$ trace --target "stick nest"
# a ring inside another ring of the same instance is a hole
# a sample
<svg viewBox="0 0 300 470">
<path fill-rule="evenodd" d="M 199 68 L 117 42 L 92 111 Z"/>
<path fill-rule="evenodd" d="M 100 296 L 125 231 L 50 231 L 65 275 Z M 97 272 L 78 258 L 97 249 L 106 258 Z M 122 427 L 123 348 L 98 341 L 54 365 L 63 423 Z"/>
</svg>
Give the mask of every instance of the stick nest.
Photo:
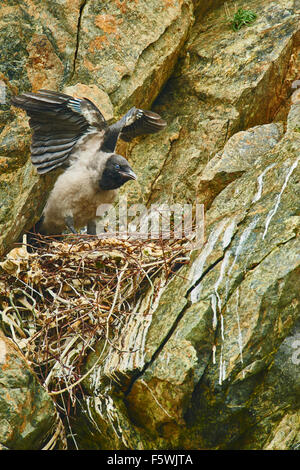
<svg viewBox="0 0 300 470">
<path fill-rule="evenodd" d="M 3 331 L 15 341 L 36 372 L 49 393 L 55 395 L 66 389 L 74 392 L 75 385 L 80 383 L 82 366 L 87 354 L 93 350 L 96 343 L 101 339 L 111 340 L 124 318 L 131 313 L 138 299 L 149 287 L 154 288 L 153 280 L 159 275 L 166 280 L 188 259 L 187 240 L 129 240 L 113 238 L 102 239 L 81 235 L 59 241 L 45 239 L 35 251 L 29 252 L 26 245 L 13 249 L 0 264 L 0 320 Z M 155 289 L 159 288 L 159 283 L 155 282 Z"/>
</svg>

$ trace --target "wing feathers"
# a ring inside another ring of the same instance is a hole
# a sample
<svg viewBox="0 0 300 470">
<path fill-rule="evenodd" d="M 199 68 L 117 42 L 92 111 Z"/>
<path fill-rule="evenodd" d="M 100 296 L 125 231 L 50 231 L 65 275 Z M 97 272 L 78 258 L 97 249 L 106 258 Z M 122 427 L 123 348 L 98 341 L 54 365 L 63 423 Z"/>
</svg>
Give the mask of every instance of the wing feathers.
<svg viewBox="0 0 300 470">
<path fill-rule="evenodd" d="M 45 95 L 49 97 L 51 96 L 53 97 L 57 97 L 58 99 L 62 99 L 64 98 L 68 100 L 71 98 L 73 99 L 74 98 L 66 94 L 59 92 L 49 90 L 45 89 L 42 89 L 38 91 L 39 95 Z"/>
<path fill-rule="evenodd" d="M 42 167 L 45 167 L 44 163 L 53 164 L 59 157 L 59 159 L 66 156 L 66 151 L 64 150 L 60 150 L 62 151 L 52 152 L 45 152 L 42 156 L 38 155 L 33 155 L 32 158 L 32 163 L 37 164 Z"/>
<path fill-rule="evenodd" d="M 29 123 L 33 133 L 31 149 L 32 162 L 40 174 L 46 173 L 66 163 L 74 147 L 82 136 L 89 133 L 93 129 L 103 134 L 101 149 L 108 152 L 114 152 L 119 137 L 126 141 L 130 141 L 137 136 L 159 132 L 165 127 L 166 123 L 158 114 L 133 107 L 116 123 L 108 127 L 104 117 L 95 105 L 88 98 L 78 99 L 63 93 L 43 89 L 36 93 L 29 92 L 12 98 L 13 105 L 25 110 L 30 118 Z"/>
<path fill-rule="evenodd" d="M 142 135 L 155 133 L 160 131 L 166 127 L 166 122 L 156 113 L 139 109 L 133 108 L 125 116 L 127 116 L 126 123 L 122 129 L 120 136 L 122 140 L 129 141 L 138 136 Z"/>
<path fill-rule="evenodd" d="M 62 93 L 46 90 L 41 90 L 36 93 L 26 93 L 12 98 L 12 104 L 20 108 L 25 110 L 30 118 L 29 123 L 33 131 L 31 151 L 32 155 L 32 162 L 40 174 L 45 173 L 54 169 L 66 162 L 78 140 L 92 128 L 95 128 L 100 131 L 107 127 L 106 121 L 101 113 L 95 105 L 86 99 L 81 100 Z"/>
<path fill-rule="evenodd" d="M 40 174 L 44 174 L 53 170 L 57 168 L 66 162 L 68 158 L 68 155 L 62 155 L 64 156 L 53 159 L 53 155 L 51 160 L 46 162 L 40 163 L 39 162 L 38 169 L 38 173 Z"/>
<path fill-rule="evenodd" d="M 158 114 L 133 107 L 116 123 L 111 125 L 106 131 L 102 146 L 103 150 L 114 152 L 119 137 L 120 137 L 127 142 L 140 135 L 151 134 L 158 132 L 165 128 L 167 124 Z"/>
<path fill-rule="evenodd" d="M 69 137 L 64 134 L 62 138 L 59 136 L 63 134 L 61 134 L 57 133 L 56 138 L 51 137 L 51 135 L 44 135 L 43 137 L 39 137 L 39 140 L 35 140 L 35 141 L 36 142 L 32 143 L 31 148 L 33 149 L 36 147 L 42 147 L 46 145 L 60 145 L 67 144 L 72 142 Z"/>
<path fill-rule="evenodd" d="M 36 157 L 42 155 L 46 153 L 55 153 L 58 151 L 64 151 L 69 149 L 73 147 L 74 143 L 75 142 L 67 142 L 63 144 L 53 145 L 44 146 L 42 145 L 36 145 L 31 147 L 31 155 L 33 159 L 34 155 Z"/>
</svg>

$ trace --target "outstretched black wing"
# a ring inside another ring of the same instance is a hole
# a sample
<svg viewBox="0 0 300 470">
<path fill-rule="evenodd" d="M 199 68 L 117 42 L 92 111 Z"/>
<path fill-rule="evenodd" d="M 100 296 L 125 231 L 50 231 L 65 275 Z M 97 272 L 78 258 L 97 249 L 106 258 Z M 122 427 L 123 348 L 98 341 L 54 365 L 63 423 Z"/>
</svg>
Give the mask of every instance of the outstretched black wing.
<svg viewBox="0 0 300 470">
<path fill-rule="evenodd" d="M 96 106 L 89 99 L 77 99 L 65 94 L 47 90 L 40 90 L 36 93 L 26 93 L 12 98 L 12 104 L 25 110 L 30 118 L 29 123 L 33 131 L 31 150 L 31 154 L 32 162 L 37 169 L 39 174 L 44 174 L 62 165 L 67 161 L 70 154 L 80 137 L 94 129 L 95 130 L 102 131 L 106 129 L 107 125 L 103 116 Z"/>
<path fill-rule="evenodd" d="M 105 150 L 113 152 L 114 151 L 119 137 L 123 140 L 127 142 L 140 135 L 151 134 L 158 132 L 165 128 L 167 124 L 158 114 L 150 111 L 147 111 L 133 107 L 116 123 L 112 125 L 106 130 L 105 137 L 102 147 Z"/>
</svg>

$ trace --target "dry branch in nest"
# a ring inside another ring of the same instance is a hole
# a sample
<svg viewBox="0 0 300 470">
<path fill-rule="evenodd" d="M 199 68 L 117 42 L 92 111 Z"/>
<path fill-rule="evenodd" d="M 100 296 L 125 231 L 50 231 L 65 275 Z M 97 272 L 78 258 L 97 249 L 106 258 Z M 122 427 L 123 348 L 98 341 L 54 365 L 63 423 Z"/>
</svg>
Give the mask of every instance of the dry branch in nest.
<svg viewBox="0 0 300 470">
<path fill-rule="evenodd" d="M 154 278 L 160 273 L 164 274 L 164 279 L 168 279 L 188 258 L 187 240 L 152 240 L 107 238 L 103 239 L 80 235 L 59 241 L 42 239 L 40 246 L 34 252 L 28 252 L 26 245 L 13 249 L 0 264 L 0 317 L 2 330 L 15 341 L 40 378 L 42 383 L 53 396 L 68 389 L 73 403 L 75 399 L 74 389 L 76 385 L 80 385 L 82 378 L 81 372 L 87 353 L 93 351 L 96 343 L 102 339 L 111 342 L 121 323 L 132 311 L 138 299 L 153 283 Z"/>
</svg>

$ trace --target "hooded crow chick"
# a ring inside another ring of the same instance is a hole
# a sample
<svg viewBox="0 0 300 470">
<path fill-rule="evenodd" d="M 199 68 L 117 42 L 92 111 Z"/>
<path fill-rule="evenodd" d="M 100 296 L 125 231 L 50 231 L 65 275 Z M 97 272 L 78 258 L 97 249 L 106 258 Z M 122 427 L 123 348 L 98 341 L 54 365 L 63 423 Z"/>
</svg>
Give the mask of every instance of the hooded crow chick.
<svg viewBox="0 0 300 470">
<path fill-rule="evenodd" d="M 53 235 L 60 234 L 67 228 L 73 232 L 86 225 L 93 227 L 91 223 L 95 218 L 97 208 L 100 204 L 112 202 L 116 197 L 118 188 L 128 181 L 137 178 L 127 160 L 114 152 L 119 137 L 125 141 L 130 141 L 136 136 L 155 133 L 163 129 L 167 125 L 158 114 L 133 107 L 117 122 L 109 126 L 98 108 L 88 98 L 78 99 L 65 94 L 47 90 L 40 90 L 36 93 L 26 93 L 12 98 L 12 104 L 25 110 L 30 118 L 29 123 L 33 132 L 31 150 L 31 159 L 39 174 L 43 175 L 58 168 L 65 170 L 58 178 L 50 194 L 41 218 L 35 227 L 35 231 L 44 235 Z M 88 232 L 95 234 L 95 227 Z"/>
</svg>

